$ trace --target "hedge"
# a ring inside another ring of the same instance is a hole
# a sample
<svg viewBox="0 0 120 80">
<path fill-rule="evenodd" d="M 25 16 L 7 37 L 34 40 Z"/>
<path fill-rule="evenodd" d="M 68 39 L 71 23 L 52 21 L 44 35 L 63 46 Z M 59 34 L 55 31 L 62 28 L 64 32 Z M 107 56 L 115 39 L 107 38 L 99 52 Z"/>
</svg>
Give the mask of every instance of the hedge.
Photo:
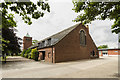
<svg viewBox="0 0 120 80">
<path fill-rule="evenodd" d="M 24 57 L 24 55 L 26 51 L 27 50 L 23 50 L 21 54 L 22 57 Z"/>
<path fill-rule="evenodd" d="M 35 60 L 35 61 L 39 61 L 38 60 L 39 53 L 36 48 L 34 49 L 32 49 L 31 54 L 31 58 Z"/>
<path fill-rule="evenodd" d="M 38 61 L 39 53 L 37 50 L 37 48 L 33 49 L 32 49 L 28 48 L 30 49 L 24 50 L 23 51 L 21 54 L 22 57 L 25 57 L 31 59 L 35 59 L 33 60 Z"/>
<path fill-rule="evenodd" d="M 24 57 L 28 58 L 29 53 L 30 55 L 31 49 L 30 48 L 26 50 Z"/>
</svg>

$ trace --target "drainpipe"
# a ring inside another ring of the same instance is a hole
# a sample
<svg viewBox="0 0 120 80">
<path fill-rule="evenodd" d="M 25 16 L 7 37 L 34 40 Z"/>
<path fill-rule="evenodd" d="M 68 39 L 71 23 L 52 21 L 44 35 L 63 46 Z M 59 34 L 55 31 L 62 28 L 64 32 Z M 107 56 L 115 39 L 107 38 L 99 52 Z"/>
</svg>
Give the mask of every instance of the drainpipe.
<svg viewBox="0 0 120 80">
<path fill-rule="evenodd" d="M 52 47 L 52 64 L 53 62 L 53 45 Z"/>
</svg>

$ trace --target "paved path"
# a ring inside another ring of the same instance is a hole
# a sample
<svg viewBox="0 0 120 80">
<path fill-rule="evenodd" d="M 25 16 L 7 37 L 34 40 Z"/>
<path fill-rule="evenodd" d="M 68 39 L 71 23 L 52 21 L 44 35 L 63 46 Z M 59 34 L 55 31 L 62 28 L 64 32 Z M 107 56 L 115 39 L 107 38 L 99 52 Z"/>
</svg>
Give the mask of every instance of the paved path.
<svg viewBox="0 0 120 80">
<path fill-rule="evenodd" d="M 20 57 L 16 57 L 16 60 L 18 60 L 18 62 L 14 62 L 13 64 L 10 63 L 3 65 L 3 69 L 2 76 L 4 78 L 114 78 L 118 77 L 116 75 L 118 72 L 118 57 L 105 57 L 97 59 L 83 60 L 69 62 L 65 62 L 54 64 L 42 63 L 38 61 L 38 62 L 24 58 Z M 19 58 L 21 60 L 22 58 L 22 61 L 19 62 Z"/>
</svg>

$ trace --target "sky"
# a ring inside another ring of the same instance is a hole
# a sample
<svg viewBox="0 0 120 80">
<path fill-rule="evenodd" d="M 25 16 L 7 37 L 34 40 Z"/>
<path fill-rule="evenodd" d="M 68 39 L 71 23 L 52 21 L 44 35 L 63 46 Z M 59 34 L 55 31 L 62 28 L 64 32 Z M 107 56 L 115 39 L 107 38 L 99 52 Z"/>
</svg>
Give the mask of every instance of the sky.
<svg viewBox="0 0 120 80">
<path fill-rule="evenodd" d="M 71 21 L 74 20 L 76 18 L 79 13 L 75 13 L 72 9 L 74 7 L 72 1 L 73 0 L 49 0 L 48 2 L 50 6 L 50 13 L 46 12 L 45 13 L 44 17 L 37 19 L 38 20 L 32 19 L 32 25 L 28 25 L 22 21 L 21 17 L 20 17 L 17 15 L 15 15 L 15 20 L 17 21 L 17 25 L 19 25 L 15 28 L 18 30 L 17 35 L 18 36 L 21 38 L 23 38 L 28 32 L 29 34 L 33 39 L 38 40 L 38 41 L 50 36 L 65 29 L 70 27 L 76 24 L 80 23 L 79 21 L 78 23 Z M 92 37 L 94 42 L 95 42 L 96 46 L 104 45 L 108 45 L 109 48 L 117 48 L 118 46 L 118 35 L 114 33 L 111 32 L 111 25 L 115 22 L 112 20 L 113 21 L 108 20 L 100 21 L 101 20 L 98 20 L 94 21 L 90 24 L 88 24 L 89 28 L 89 32 L 91 36 Z"/>
</svg>

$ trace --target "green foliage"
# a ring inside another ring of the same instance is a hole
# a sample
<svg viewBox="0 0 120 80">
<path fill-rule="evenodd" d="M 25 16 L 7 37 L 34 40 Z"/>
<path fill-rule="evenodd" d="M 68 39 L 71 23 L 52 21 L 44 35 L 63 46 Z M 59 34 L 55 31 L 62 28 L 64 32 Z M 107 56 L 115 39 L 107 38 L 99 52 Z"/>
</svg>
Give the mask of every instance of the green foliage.
<svg viewBox="0 0 120 80">
<path fill-rule="evenodd" d="M 35 54 L 35 61 L 38 61 L 39 54 L 38 50 Z"/>
<path fill-rule="evenodd" d="M 3 55 L 8 52 L 8 51 L 12 53 L 16 53 L 20 52 L 20 46 L 21 42 L 18 41 L 21 40 L 21 39 L 14 34 L 17 34 L 13 31 L 16 31 L 14 27 L 18 27 L 17 26 L 16 22 L 14 18 L 14 14 L 17 14 L 22 17 L 22 20 L 29 25 L 33 24 L 32 23 L 31 18 L 36 19 L 37 19 L 44 16 L 44 13 L 45 11 L 50 12 L 50 7 L 47 2 L 39 1 L 38 0 L 37 4 L 34 3 L 29 0 L 29 2 L 21 2 L 21 0 L 10 2 L 12 1 L 6 0 L 8 1 L 4 0 L 4 2 L 0 2 L 0 19 L 2 23 L 2 24 L 0 23 L 0 34 L 1 32 L 2 31 L 3 31 L 2 35 L 1 39 L 2 37 L 2 45 L 1 44 L 0 46 L 2 46 L 2 52 Z M 8 42 L 9 40 L 9 44 Z M 2 30 L 1 29 L 2 27 Z"/>
<path fill-rule="evenodd" d="M 21 56 L 21 54 L 19 52 L 17 56 Z"/>
<path fill-rule="evenodd" d="M 97 48 L 100 49 L 108 48 L 108 45 L 101 45 Z"/>
<path fill-rule="evenodd" d="M 35 60 L 36 61 L 38 61 L 38 57 L 39 53 L 36 48 L 34 49 L 32 49 L 31 54 L 31 58 Z"/>
<path fill-rule="evenodd" d="M 28 54 L 24 54 L 24 57 L 27 58 L 28 58 Z"/>
<path fill-rule="evenodd" d="M 31 59 L 31 53 L 28 54 L 28 59 Z"/>
<path fill-rule="evenodd" d="M 35 54 L 37 51 L 36 47 L 35 49 L 32 49 L 31 54 L 31 58 L 34 59 L 35 59 Z"/>
<path fill-rule="evenodd" d="M 3 37 L 2 39 L 2 43 L 7 43 L 5 44 L 2 44 L 2 47 L 8 47 L 6 46 L 8 45 L 5 45 L 10 42 L 11 41 L 6 40 L 5 41 Z M 2 51 L 4 51 L 4 49 L 2 48 Z"/>
<path fill-rule="evenodd" d="M 1 57 L 1 61 L 5 61 L 7 59 L 7 55 L 5 58 Z"/>
<path fill-rule="evenodd" d="M 81 12 L 80 13 L 80 15 L 78 15 L 76 19 L 74 21 L 78 22 L 80 21 L 84 24 L 88 23 L 92 23 L 90 22 L 93 21 L 97 19 L 100 20 L 110 19 L 111 20 L 115 20 L 113 25 L 111 26 L 112 32 L 116 33 L 117 35 L 120 31 L 120 1 L 118 2 L 92 2 L 88 1 L 82 2 L 73 0 L 74 8 L 73 10 L 77 13 Z"/>
<path fill-rule="evenodd" d="M 28 58 L 29 53 L 30 55 L 31 49 L 30 48 L 26 50 L 24 57 Z"/>
<path fill-rule="evenodd" d="M 32 45 L 33 45 L 39 41 L 37 40 L 32 40 Z"/>
<path fill-rule="evenodd" d="M 14 30 L 16 29 L 13 28 L 2 28 L 2 53 L 3 55 L 7 53 L 12 53 L 16 53 L 16 55 L 21 52 L 20 47 L 21 42 L 20 42 L 22 39 L 16 36 L 16 34 Z M 8 55 L 9 55 L 10 54 L 8 54 Z"/>
<path fill-rule="evenodd" d="M 2 15 L 3 13 L 2 19 L 4 23 L 3 22 L 4 26 L 8 27 L 12 26 L 12 27 L 16 27 L 16 23 L 13 18 L 14 18 L 14 14 L 12 14 L 10 13 L 9 15 L 8 11 L 10 8 L 11 12 L 15 12 L 15 14 L 19 14 L 19 16 L 22 16 L 22 20 L 25 20 L 23 21 L 29 25 L 32 24 L 31 18 L 37 19 L 44 16 L 44 15 L 43 11 L 47 11 L 50 12 L 50 7 L 48 3 L 46 2 L 41 1 L 37 1 L 37 4 L 34 3 L 30 1 L 28 2 L 18 2 L 20 1 L 16 2 L 14 2 L 6 1 L 8 2 L 4 1 L 6 2 L 0 3 L 1 4 L 3 5 L 1 6 L 0 7 L 1 9 L 2 7 Z M 8 25 L 9 23 L 9 26 Z"/>
<path fill-rule="evenodd" d="M 24 57 L 24 55 L 26 51 L 27 50 L 23 50 L 21 54 L 22 57 Z"/>
</svg>

